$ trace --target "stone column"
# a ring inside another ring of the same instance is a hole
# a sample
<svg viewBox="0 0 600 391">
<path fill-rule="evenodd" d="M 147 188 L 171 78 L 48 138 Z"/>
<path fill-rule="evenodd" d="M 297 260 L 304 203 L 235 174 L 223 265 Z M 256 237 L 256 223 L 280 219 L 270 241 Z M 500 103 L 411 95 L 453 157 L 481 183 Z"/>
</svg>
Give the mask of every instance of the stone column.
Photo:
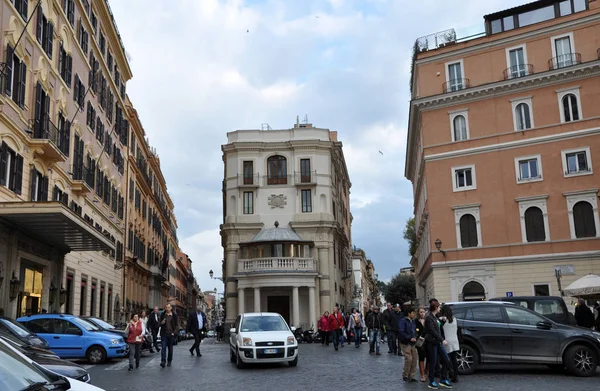
<svg viewBox="0 0 600 391">
<path fill-rule="evenodd" d="M 238 288 L 238 314 L 241 314 L 245 312 L 245 307 L 244 292 L 244 288 Z"/>
<path fill-rule="evenodd" d="M 309 318 L 311 327 L 317 328 L 316 319 L 315 298 L 315 288 L 313 287 L 309 287 Z"/>
<path fill-rule="evenodd" d="M 292 303 L 293 315 L 292 322 L 295 327 L 300 327 L 299 318 L 299 288 L 296 286 L 294 286 L 293 289 Z"/>
<path fill-rule="evenodd" d="M 226 264 L 224 280 L 226 299 L 226 323 L 229 325 L 233 324 L 238 314 L 238 308 L 240 308 L 239 300 L 234 296 L 237 288 L 237 283 L 234 277 L 233 277 L 237 270 L 237 252 L 238 246 L 233 244 L 228 244 L 226 252 Z"/>
<path fill-rule="evenodd" d="M 325 246 L 318 249 L 318 253 L 319 273 L 321 277 L 319 286 L 320 292 L 319 291 L 321 312 L 328 311 L 332 311 L 330 298 L 331 292 L 331 286 L 332 288 L 329 266 L 329 261 L 328 250 Z"/>
<path fill-rule="evenodd" d="M 261 311 L 260 306 L 260 288 L 256 287 L 255 289 L 254 287 L 254 312 L 259 312 Z"/>
</svg>

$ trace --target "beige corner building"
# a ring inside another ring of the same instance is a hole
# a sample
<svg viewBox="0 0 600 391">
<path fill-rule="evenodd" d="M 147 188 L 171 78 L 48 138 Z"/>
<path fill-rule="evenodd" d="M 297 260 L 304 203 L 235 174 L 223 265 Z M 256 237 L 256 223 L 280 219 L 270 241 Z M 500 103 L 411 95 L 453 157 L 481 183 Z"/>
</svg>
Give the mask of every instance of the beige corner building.
<svg viewBox="0 0 600 391">
<path fill-rule="evenodd" d="M 418 298 L 422 304 L 434 296 L 441 301 L 482 300 L 498 296 L 523 295 L 561 295 L 554 271 L 561 270 L 561 287 L 589 273 L 600 273 L 600 225 L 598 211 L 600 148 L 600 2 L 583 0 L 557 1 L 542 0 L 485 16 L 485 33 L 462 39 L 452 30 L 418 39 L 415 46 L 405 175 L 413 183 L 418 247 L 412 263 L 416 273 Z"/>
<path fill-rule="evenodd" d="M 307 124 L 296 124 L 292 129 L 272 130 L 268 126 L 263 130 L 238 130 L 227 134 L 228 142 L 222 146 L 224 167 L 222 243 L 225 256 L 223 270 L 226 287 L 226 324 L 231 325 L 240 313 L 256 311 L 279 312 L 291 325 L 305 327 L 315 326 L 318 315 L 336 305 L 343 306 L 346 301 L 345 281 L 351 276 L 351 220 L 349 199 L 350 183 L 341 143 L 337 138 L 337 133 Z"/>
</svg>

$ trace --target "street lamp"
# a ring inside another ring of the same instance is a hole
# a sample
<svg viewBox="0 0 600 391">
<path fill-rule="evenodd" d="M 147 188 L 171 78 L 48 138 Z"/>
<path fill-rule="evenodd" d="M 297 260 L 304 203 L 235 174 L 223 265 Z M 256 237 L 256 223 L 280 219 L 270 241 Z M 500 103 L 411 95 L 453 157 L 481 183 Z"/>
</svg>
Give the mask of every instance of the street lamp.
<svg viewBox="0 0 600 391">
<path fill-rule="evenodd" d="M 209 275 L 211 279 L 216 279 L 221 281 L 224 282 L 223 277 L 214 277 L 214 273 L 212 269 L 209 271 Z M 216 289 L 215 290 L 216 292 Z"/>
<path fill-rule="evenodd" d="M 51 307 L 54 303 L 56 298 L 56 293 L 57 289 L 54 285 L 53 281 L 52 280 L 49 290 L 49 304 Z"/>
<path fill-rule="evenodd" d="M 442 253 L 444 257 L 446 256 L 446 252 L 445 251 L 441 249 L 442 243 L 442 241 L 438 238 L 437 240 L 436 238 L 435 245 L 437 250 Z"/>
<path fill-rule="evenodd" d="M 10 286 L 9 297 L 10 301 L 12 301 L 17 297 L 20 284 L 20 281 L 16 278 L 14 270 L 13 270 L 12 274 L 12 278 L 10 281 Z"/>
</svg>

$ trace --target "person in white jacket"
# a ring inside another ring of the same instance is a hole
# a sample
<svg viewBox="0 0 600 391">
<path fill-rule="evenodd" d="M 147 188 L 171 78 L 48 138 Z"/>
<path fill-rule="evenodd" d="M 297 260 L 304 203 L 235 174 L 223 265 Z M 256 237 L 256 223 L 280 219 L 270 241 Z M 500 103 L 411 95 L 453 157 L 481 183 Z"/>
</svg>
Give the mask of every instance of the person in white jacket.
<svg viewBox="0 0 600 391">
<path fill-rule="evenodd" d="M 458 382 L 458 366 L 457 357 L 460 349 L 458 331 L 458 324 L 457 320 L 453 315 L 451 306 L 444 305 L 441 310 L 441 319 L 443 322 L 443 333 L 448 344 L 445 348 L 449 356 L 452 367 L 452 375 L 451 379 L 452 383 Z"/>
<path fill-rule="evenodd" d="M 360 347 L 362 331 L 365 327 L 365 323 L 362 314 L 359 313 L 356 308 L 352 308 L 352 313 L 349 318 L 348 327 L 348 331 L 354 331 L 354 337 L 355 347 L 358 348 Z"/>
</svg>

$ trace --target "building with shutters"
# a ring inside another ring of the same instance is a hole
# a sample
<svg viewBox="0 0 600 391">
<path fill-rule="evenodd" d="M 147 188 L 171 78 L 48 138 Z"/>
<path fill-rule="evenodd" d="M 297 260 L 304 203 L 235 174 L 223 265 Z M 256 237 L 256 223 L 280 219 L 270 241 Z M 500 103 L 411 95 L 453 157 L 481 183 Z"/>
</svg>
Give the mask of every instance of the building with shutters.
<svg viewBox="0 0 600 391">
<path fill-rule="evenodd" d="M 273 130 L 267 126 L 265 130 L 239 130 L 228 133 L 227 144 L 222 146 L 224 166 L 222 244 L 224 251 L 223 276 L 225 281 L 226 325 L 232 325 L 240 313 L 258 311 L 278 312 L 293 326 L 307 328 L 316 325 L 318 315 L 336 305 L 343 307 L 346 302 L 346 280 L 351 276 L 351 219 L 349 197 L 351 183 L 348 175 L 341 142 L 337 138 L 337 132 L 298 123 L 291 129 Z"/>
<path fill-rule="evenodd" d="M 128 125 L 123 112 L 126 97 L 125 84 L 132 76 L 123 45 L 107 2 L 66 0 L 60 2 L 15 0 L 1 3 L 0 23 L 3 54 L 0 106 L 0 308 L 4 315 L 14 317 L 45 311 L 98 316 L 110 322 L 120 317 L 121 273 L 119 268 L 123 261 L 125 190 L 125 150 L 128 143 Z"/>
<path fill-rule="evenodd" d="M 452 30 L 417 39 L 414 52 L 405 175 L 413 184 L 417 249 L 411 263 L 415 270 L 418 300 L 423 304 L 434 297 L 441 301 L 482 300 L 498 296 L 523 295 L 561 295 L 560 288 L 589 273 L 600 274 L 600 224 L 598 214 L 599 173 L 593 168 L 600 156 L 600 40 L 591 37 L 600 37 L 600 2 L 589 0 L 541 0 L 484 16 L 485 32 L 463 39 Z"/>
</svg>

